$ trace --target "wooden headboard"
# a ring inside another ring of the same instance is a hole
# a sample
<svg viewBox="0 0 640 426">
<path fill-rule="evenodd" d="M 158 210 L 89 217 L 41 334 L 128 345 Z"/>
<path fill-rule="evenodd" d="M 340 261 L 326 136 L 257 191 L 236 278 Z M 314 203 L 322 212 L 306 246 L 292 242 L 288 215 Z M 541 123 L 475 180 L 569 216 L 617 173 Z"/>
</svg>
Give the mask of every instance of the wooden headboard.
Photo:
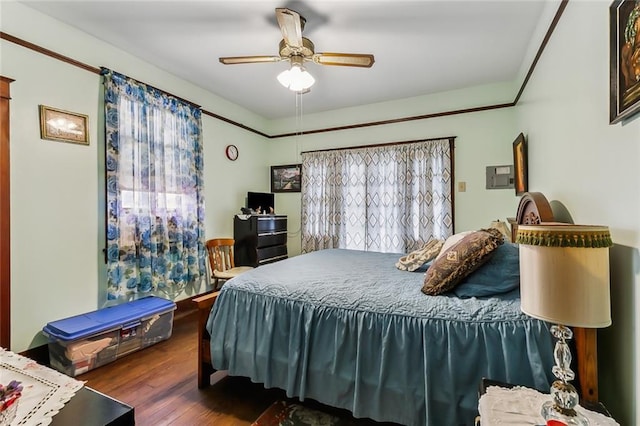
<svg viewBox="0 0 640 426">
<path fill-rule="evenodd" d="M 582 400 L 598 404 L 597 346 L 596 329 L 590 329 L 573 327 L 576 348 L 577 384 Z M 543 222 L 556 222 L 550 205 L 546 197 L 541 192 L 527 192 L 522 197 L 518 207 L 515 226 L 512 229 L 512 240 L 515 241 L 515 237 L 517 230 L 517 225 L 521 224 L 526 225 L 532 225 L 539 224 Z"/>
</svg>

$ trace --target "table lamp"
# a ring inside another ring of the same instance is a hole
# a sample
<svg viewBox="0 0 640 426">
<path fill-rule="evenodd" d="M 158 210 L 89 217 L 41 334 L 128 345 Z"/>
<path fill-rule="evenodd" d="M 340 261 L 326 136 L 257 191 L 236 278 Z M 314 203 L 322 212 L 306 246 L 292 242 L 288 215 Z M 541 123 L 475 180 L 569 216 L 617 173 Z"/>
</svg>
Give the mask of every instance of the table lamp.
<svg viewBox="0 0 640 426">
<path fill-rule="evenodd" d="M 588 425 L 588 420 L 574 409 L 578 403 L 578 393 L 570 382 L 576 376 L 570 367 L 571 353 L 567 342 L 573 335 L 570 326 L 585 328 L 599 328 L 611 325 L 609 279 L 609 249 L 612 243 L 608 227 L 552 223 L 543 223 L 538 225 L 518 225 L 516 242 L 519 243 L 520 265 L 521 310 L 530 316 L 555 324 L 551 328 L 552 335 L 557 339 L 554 351 L 555 366 L 551 370 L 557 379 L 551 386 L 552 401 L 546 402 L 542 408 L 542 415 L 545 421 L 558 420 L 568 425 Z"/>
</svg>

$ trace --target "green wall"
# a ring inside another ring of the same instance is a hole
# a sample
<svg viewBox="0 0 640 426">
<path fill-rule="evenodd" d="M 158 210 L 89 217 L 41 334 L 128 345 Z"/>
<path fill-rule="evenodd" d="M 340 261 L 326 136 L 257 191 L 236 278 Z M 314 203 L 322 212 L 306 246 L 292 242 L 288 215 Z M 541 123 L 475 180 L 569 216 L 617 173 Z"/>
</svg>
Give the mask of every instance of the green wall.
<svg viewBox="0 0 640 426">
<path fill-rule="evenodd" d="M 104 258 L 101 251 L 104 246 L 103 156 L 104 144 L 101 128 L 101 81 L 99 75 L 49 57 L 5 40 L 0 40 L 0 74 L 15 80 L 11 85 L 11 141 L 10 152 L 11 174 L 11 349 L 18 352 L 46 343 L 40 331 L 47 322 L 100 308 L 105 304 Z M 266 125 L 264 119 L 92 37 L 15 2 L 2 2 L 1 26 L 4 32 L 95 67 L 105 66 L 202 105 L 204 109 L 219 112 L 231 119 L 260 129 Z M 243 204 L 247 190 L 269 190 L 268 169 L 264 159 L 268 150 L 264 138 L 203 114 L 205 171 L 206 237 L 233 235 L 232 218 Z M 40 140 L 38 108 L 40 104 L 89 115 L 89 146 Z M 232 142 L 242 151 L 236 163 L 226 159 L 223 148 Z M 188 293 L 177 298 L 187 298 Z"/>
<path fill-rule="evenodd" d="M 621 425 L 640 425 L 640 415 L 637 408 L 640 404 L 640 338 L 639 291 L 640 273 L 638 248 L 640 244 L 640 176 L 638 165 L 640 158 L 640 117 L 621 124 L 609 125 L 609 2 L 599 1 L 584 2 L 570 1 L 516 109 L 518 128 L 528 136 L 529 180 L 531 190 L 544 192 L 549 198 L 565 207 L 575 223 L 608 225 L 615 245 L 610 251 L 612 306 L 612 326 L 598 331 L 600 398 Z"/>
</svg>

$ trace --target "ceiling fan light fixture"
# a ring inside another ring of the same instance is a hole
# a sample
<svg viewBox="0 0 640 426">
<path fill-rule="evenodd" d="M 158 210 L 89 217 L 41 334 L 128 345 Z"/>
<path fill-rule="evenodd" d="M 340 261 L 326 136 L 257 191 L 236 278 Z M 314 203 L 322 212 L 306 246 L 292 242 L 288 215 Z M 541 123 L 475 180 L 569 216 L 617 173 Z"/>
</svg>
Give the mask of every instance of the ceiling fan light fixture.
<svg viewBox="0 0 640 426">
<path fill-rule="evenodd" d="M 292 91 L 297 92 L 306 92 L 315 82 L 314 77 L 306 71 L 304 67 L 297 63 L 293 63 L 291 68 L 280 73 L 277 78 L 282 85 Z"/>
<path fill-rule="evenodd" d="M 290 90 L 300 94 L 309 92 L 311 87 L 315 82 L 314 77 L 306 71 L 303 65 L 304 61 L 310 61 L 320 65 L 326 65 L 370 68 L 374 62 L 374 58 L 372 54 L 349 53 L 316 53 L 313 42 L 301 34 L 306 21 L 298 12 L 285 8 L 276 8 L 276 18 L 283 37 L 279 44 L 279 55 L 242 56 L 230 57 L 220 57 L 219 61 L 226 65 L 252 63 L 260 63 L 279 62 L 288 60 L 291 64 L 290 69 L 279 74 L 277 78 L 282 85 Z"/>
</svg>

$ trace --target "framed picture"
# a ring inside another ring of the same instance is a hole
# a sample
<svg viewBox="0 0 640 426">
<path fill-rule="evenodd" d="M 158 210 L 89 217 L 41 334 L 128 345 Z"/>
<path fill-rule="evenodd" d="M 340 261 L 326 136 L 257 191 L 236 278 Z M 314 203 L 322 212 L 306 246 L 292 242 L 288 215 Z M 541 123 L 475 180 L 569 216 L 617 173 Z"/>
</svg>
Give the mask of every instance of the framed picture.
<svg viewBox="0 0 640 426">
<path fill-rule="evenodd" d="M 43 139 L 89 145 L 88 126 L 88 116 L 86 115 L 57 109 L 42 105 L 39 106 L 40 116 L 40 137 Z"/>
<path fill-rule="evenodd" d="M 271 192 L 301 192 L 301 177 L 302 169 L 301 164 L 292 164 L 294 165 L 271 166 Z"/>
<path fill-rule="evenodd" d="M 640 111 L 640 3 L 632 0 L 615 0 L 610 7 L 610 124 L 616 123 Z"/>
<path fill-rule="evenodd" d="M 525 139 L 523 134 L 521 132 L 513 143 L 514 178 L 514 186 L 516 195 L 521 195 L 528 191 L 527 157 L 527 148 Z"/>
</svg>

